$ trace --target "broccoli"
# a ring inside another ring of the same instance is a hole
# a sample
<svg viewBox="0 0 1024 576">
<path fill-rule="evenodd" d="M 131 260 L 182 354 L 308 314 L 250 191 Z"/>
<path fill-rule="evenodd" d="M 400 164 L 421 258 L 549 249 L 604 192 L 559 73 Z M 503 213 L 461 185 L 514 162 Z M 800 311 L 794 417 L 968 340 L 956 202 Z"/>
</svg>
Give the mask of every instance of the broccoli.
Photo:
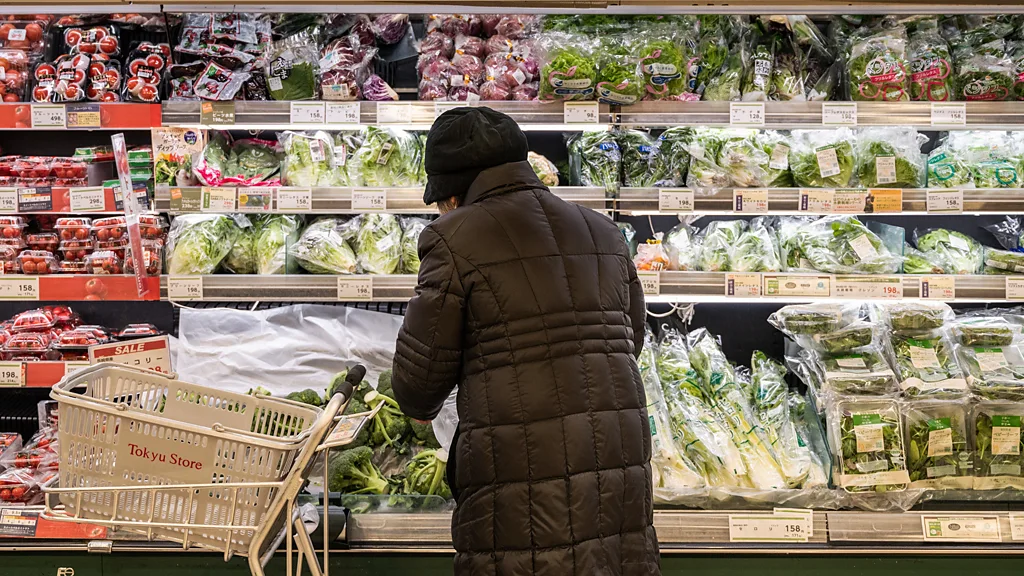
<svg viewBox="0 0 1024 576">
<path fill-rule="evenodd" d="M 370 442 L 373 446 L 380 446 L 386 444 L 390 446 L 397 446 L 402 438 L 409 433 L 409 420 L 401 411 L 396 401 L 387 395 L 371 390 L 362 398 L 367 406 L 374 410 L 381 402 L 385 403 L 374 416 L 371 423 Z"/>
<path fill-rule="evenodd" d="M 372 449 L 362 446 L 343 451 L 333 458 L 329 466 L 329 490 L 349 494 L 387 494 L 390 485 L 371 461 Z"/>
<path fill-rule="evenodd" d="M 331 380 L 326 390 L 326 397 L 328 401 L 334 396 L 338 389 L 345 380 L 349 371 L 346 369 L 336 374 Z"/>
<path fill-rule="evenodd" d="M 416 455 L 406 466 L 403 487 L 403 492 L 408 494 L 437 495 L 447 499 L 451 499 L 451 491 L 444 479 L 447 459 L 447 452 L 441 448 L 437 450 L 425 450 Z"/>
<path fill-rule="evenodd" d="M 301 391 L 291 393 L 285 396 L 286 399 L 314 406 L 321 406 L 324 400 L 320 397 L 319 393 L 312 389 L 306 389 Z"/>
<path fill-rule="evenodd" d="M 272 392 L 265 388 L 261 386 L 257 386 L 256 388 L 250 388 L 247 393 L 247 395 L 256 396 L 272 396 Z"/>
<path fill-rule="evenodd" d="M 410 420 L 410 427 L 416 443 L 427 447 L 428 448 L 436 449 L 441 447 L 434 434 L 433 428 L 431 422 L 426 422 L 414 420 Z"/>
<path fill-rule="evenodd" d="M 393 398 L 394 397 L 392 385 L 392 374 L 391 370 L 386 370 L 380 374 L 377 385 L 376 390 L 380 393 Z"/>
</svg>

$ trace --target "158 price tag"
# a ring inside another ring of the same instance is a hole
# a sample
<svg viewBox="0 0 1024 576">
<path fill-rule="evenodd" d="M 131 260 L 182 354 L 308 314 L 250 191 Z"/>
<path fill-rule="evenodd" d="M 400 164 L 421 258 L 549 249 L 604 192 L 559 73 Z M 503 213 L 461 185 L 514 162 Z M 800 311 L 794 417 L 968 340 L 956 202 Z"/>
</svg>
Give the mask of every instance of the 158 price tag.
<svg viewBox="0 0 1024 576">
<path fill-rule="evenodd" d="M 730 542 L 808 542 L 813 535 L 813 512 L 805 510 L 776 509 L 773 514 L 729 514 L 729 521 Z"/>
<path fill-rule="evenodd" d="M 342 103 L 326 102 L 326 122 L 330 124 L 359 124 L 361 119 L 361 106 L 359 102 L 340 102 Z"/>
<path fill-rule="evenodd" d="M 358 276 L 339 276 L 337 279 L 337 299 L 340 301 L 365 301 L 372 300 L 373 295 L 372 276 L 360 275 Z"/>
<path fill-rule="evenodd" d="M 27 276 L 9 276 L 5 277 L 0 277 L 0 300 L 39 300 L 39 278 Z"/>
<path fill-rule="evenodd" d="M 694 211 L 694 192 L 690 189 L 659 189 L 659 211 L 664 212 L 681 212 L 690 213 Z"/>
<path fill-rule="evenodd" d="M 596 102 L 565 102 L 563 111 L 564 123 L 569 124 L 596 124 L 599 120 L 599 104 Z"/>
<path fill-rule="evenodd" d="M 931 105 L 931 126 L 965 126 L 967 122 L 966 107 L 965 103 L 937 103 L 933 102 Z"/>
<path fill-rule="evenodd" d="M 202 276 L 169 276 L 167 284 L 168 300 L 203 300 L 203 280 Z"/>
<path fill-rule="evenodd" d="M 822 125 L 857 126 L 857 104 L 854 102 L 849 103 L 827 102 L 822 102 Z"/>
<path fill-rule="evenodd" d="M 311 102 L 293 101 L 290 105 L 290 122 L 293 124 L 321 124 L 325 123 L 325 107 L 323 102 Z"/>
<path fill-rule="evenodd" d="M 34 104 L 31 105 L 32 123 L 32 128 L 66 128 L 66 110 L 64 105 Z"/>
<path fill-rule="evenodd" d="M 307 212 L 312 209 L 312 190 L 309 188 L 279 188 L 277 191 L 277 210 L 282 211 Z"/>
<path fill-rule="evenodd" d="M 352 210 L 375 211 L 382 211 L 387 208 L 386 189 L 353 189 L 351 197 Z"/>
<path fill-rule="evenodd" d="M 765 123 L 765 106 L 763 102 L 755 103 L 730 102 L 730 125 L 737 126 L 763 126 Z"/>
<path fill-rule="evenodd" d="M 23 364 L 20 362 L 0 362 L 0 387 L 19 387 L 24 386 L 23 374 L 22 370 Z"/>
<path fill-rule="evenodd" d="M 963 195 L 963 190 L 959 189 L 930 189 L 926 191 L 927 195 L 926 207 L 928 213 L 962 213 L 964 200 Z"/>
</svg>

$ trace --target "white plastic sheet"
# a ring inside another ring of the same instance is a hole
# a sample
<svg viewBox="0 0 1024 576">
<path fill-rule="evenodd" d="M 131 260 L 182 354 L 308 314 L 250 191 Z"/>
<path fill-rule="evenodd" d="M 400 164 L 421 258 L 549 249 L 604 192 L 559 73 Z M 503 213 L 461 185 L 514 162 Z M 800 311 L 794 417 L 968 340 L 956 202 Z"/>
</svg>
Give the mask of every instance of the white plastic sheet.
<svg viewBox="0 0 1024 576">
<path fill-rule="evenodd" d="M 391 368 L 397 335 L 403 320 L 401 316 L 373 312 L 346 307 L 303 304 L 252 312 L 222 308 L 210 309 L 182 308 L 174 367 L 181 380 L 243 393 L 260 385 L 278 396 L 309 388 L 323 392 L 333 375 L 359 362 L 367 368 L 367 381 L 375 383 L 380 372 Z"/>
</svg>

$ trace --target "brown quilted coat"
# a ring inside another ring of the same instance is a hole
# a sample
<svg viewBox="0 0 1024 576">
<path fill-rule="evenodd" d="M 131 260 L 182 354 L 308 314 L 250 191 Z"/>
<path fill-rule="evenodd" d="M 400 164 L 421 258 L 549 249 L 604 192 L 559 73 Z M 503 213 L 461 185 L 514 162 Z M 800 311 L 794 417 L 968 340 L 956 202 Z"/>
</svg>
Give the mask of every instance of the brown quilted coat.
<svg viewBox="0 0 1024 576">
<path fill-rule="evenodd" d="M 652 524 L 651 445 L 645 398 L 635 358 L 643 342 L 644 307 L 642 290 L 617 227 L 603 215 L 559 199 L 542 186 L 526 161 L 486 169 L 472 184 L 462 206 L 426 227 L 418 242 L 421 265 L 416 296 L 410 303 L 398 340 L 393 373 L 394 393 L 404 412 L 416 419 L 434 419 L 453 387 L 458 387 L 459 434 L 452 450 L 456 470 L 453 485 L 458 504 L 452 521 L 457 576 L 599 576 L 660 574 L 657 538 Z"/>
</svg>

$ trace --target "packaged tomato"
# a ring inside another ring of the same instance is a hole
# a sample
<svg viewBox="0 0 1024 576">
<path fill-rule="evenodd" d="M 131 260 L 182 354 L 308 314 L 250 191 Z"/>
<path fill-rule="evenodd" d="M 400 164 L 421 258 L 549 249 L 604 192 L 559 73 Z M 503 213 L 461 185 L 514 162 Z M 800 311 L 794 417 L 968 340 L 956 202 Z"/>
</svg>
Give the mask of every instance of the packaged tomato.
<svg viewBox="0 0 1024 576">
<path fill-rule="evenodd" d="M 90 218 L 82 217 L 59 218 L 53 226 L 58 232 L 62 241 L 73 240 L 85 240 L 90 237 L 92 222 Z"/>
<path fill-rule="evenodd" d="M 86 264 L 87 273 L 98 275 L 119 274 L 123 273 L 122 259 L 112 250 L 98 250 L 87 256 L 85 260 Z"/>
<path fill-rule="evenodd" d="M 80 326 L 80 327 L 63 332 L 53 345 L 57 349 L 63 351 L 77 347 L 86 347 L 107 342 L 111 340 L 104 330 L 96 330 L 91 326 Z"/>
<path fill-rule="evenodd" d="M 72 324 L 78 324 L 80 321 L 78 314 L 73 311 L 70 307 L 62 305 L 51 305 L 40 308 L 45 313 L 56 323 L 65 325 Z"/>
<path fill-rule="evenodd" d="M 94 59 L 90 65 L 88 73 L 89 84 L 86 93 L 88 99 L 94 101 L 100 101 L 113 102 L 120 101 L 120 92 L 123 82 L 122 68 L 118 60 L 100 60 Z"/>
<path fill-rule="evenodd" d="M 52 163 L 51 168 L 52 173 L 60 183 L 61 186 L 82 186 L 87 185 L 88 181 L 87 175 L 88 165 L 84 162 L 68 158 L 55 158 Z"/>
<path fill-rule="evenodd" d="M 44 36 L 46 29 L 46 23 L 38 20 L 26 20 L 7 21 L 0 26 L 0 48 L 20 49 L 39 55 L 43 53 L 45 47 Z"/>
<path fill-rule="evenodd" d="M 96 249 L 96 245 L 92 239 L 76 240 L 63 240 L 58 250 L 65 260 L 84 261 L 86 256 L 91 253 Z"/>
<path fill-rule="evenodd" d="M 59 272 L 59 266 L 56 259 L 53 254 L 47 251 L 38 250 L 27 250 L 19 254 L 17 258 L 21 272 L 27 274 L 45 275 Z"/>
<path fill-rule="evenodd" d="M 29 83 L 28 58 L 24 50 L 0 49 L 0 93 L 3 97 L 3 102 L 19 102 L 25 100 L 25 90 Z"/>
<path fill-rule="evenodd" d="M 0 475 L 0 502 L 11 503 L 27 503 L 40 493 L 34 470 L 30 468 L 19 468 L 13 467 L 3 471 Z"/>
<path fill-rule="evenodd" d="M 162 256 L 163 240 L 143 240 L 143 259 L 146 270 L 146 274 L 154 276 L 162 274 Z M 131 250 L 130 247 L 125 250 L 124 267 L 125 273 L 134 274 L 134 260 L 131 256 Z"/>
<path fill-rule="evenodd" d="M 68 51 L 73 54 L 101 54 L 110 57 L 116 57 L 121 53 L 120 38 L 120 28 L 114 24 L 107 25 L 84 27 L 74 27 L 64 30 L 63 39 Z"/>
<path fill-rule="evenodd" d="M 93 221 L 93 233 L 100 242 L 115 240 L 120 240 L 127 237 L 127 226 L 125 218 L 121 216 L 98 219 Z"/>
<path fill-rule="evenodd" d="M 87 269 L 86 264 L 83 260 L 60 260 L 60 273 L 65 274 L 85 274 Z"/>
<path fill-rule="evenodd" d="M 152 324 L 144 323 L 137 323 L 135 324 L 130 324 L 117 333 L 117 338 L 121 340 L 127 340 L 152 337 L 164 334 Z"/>
<path fill-rule="evenodd" d="M 50 339 L 48 333 L 42 332 L 20 332 L 12 335 L 4 344 L 3 351 L 8 354 L 13 355 L 26 355 L 31 356 L 44 354 L 49 349 Z"/>
<path fill-rule="evenodd" d="M 0 237 L 9 239 L 16 238 L 20 238 L 26 225 L 24 219 L 20 216 L 0 216 Z"/>
<path fill-rule="evenodd" d="M 131 53 L 125 64 L 125 74 L 126 78 L 122 96 L 125 101 L 130 101 L 152 103 L 159 102 L 161 80 L 167 66 L 169 48 L 143 41 Z"/>
<path fill-rule="evenodd" d="M 20 434 L 13 432 L 0 433 L 0 459 L 3 459 L 4 456 L 9 450 L 12 454 L 20 449 L 22 445 L 22 438 Z"/>
<path fill-rule="evenodd" d="M 141 237 L 145 239 L 158 239 L 162 237 L 167 227 L 167 223 L 161 215 L 144 214 L 139 216 L 140 230 Z"/>
<path fill-rule="evenodd" d="M 30 250 L 37 251 L 46 251 L 55 254 L 60 243 L 59 236 L 55 233 L 44 233 L 28 234 L 26 238 L 26 242 Z"/>
<path fill-rule="evenodd" d="M 74 55 L 64 55 L 55 60 L 57 78 L 52 88 L 52 100 L 56 102 L 71 102 L 82 101 L 86 99 L 88 73 L 92 60 L 87 54 L 76 54 Z"/>
</svg>

